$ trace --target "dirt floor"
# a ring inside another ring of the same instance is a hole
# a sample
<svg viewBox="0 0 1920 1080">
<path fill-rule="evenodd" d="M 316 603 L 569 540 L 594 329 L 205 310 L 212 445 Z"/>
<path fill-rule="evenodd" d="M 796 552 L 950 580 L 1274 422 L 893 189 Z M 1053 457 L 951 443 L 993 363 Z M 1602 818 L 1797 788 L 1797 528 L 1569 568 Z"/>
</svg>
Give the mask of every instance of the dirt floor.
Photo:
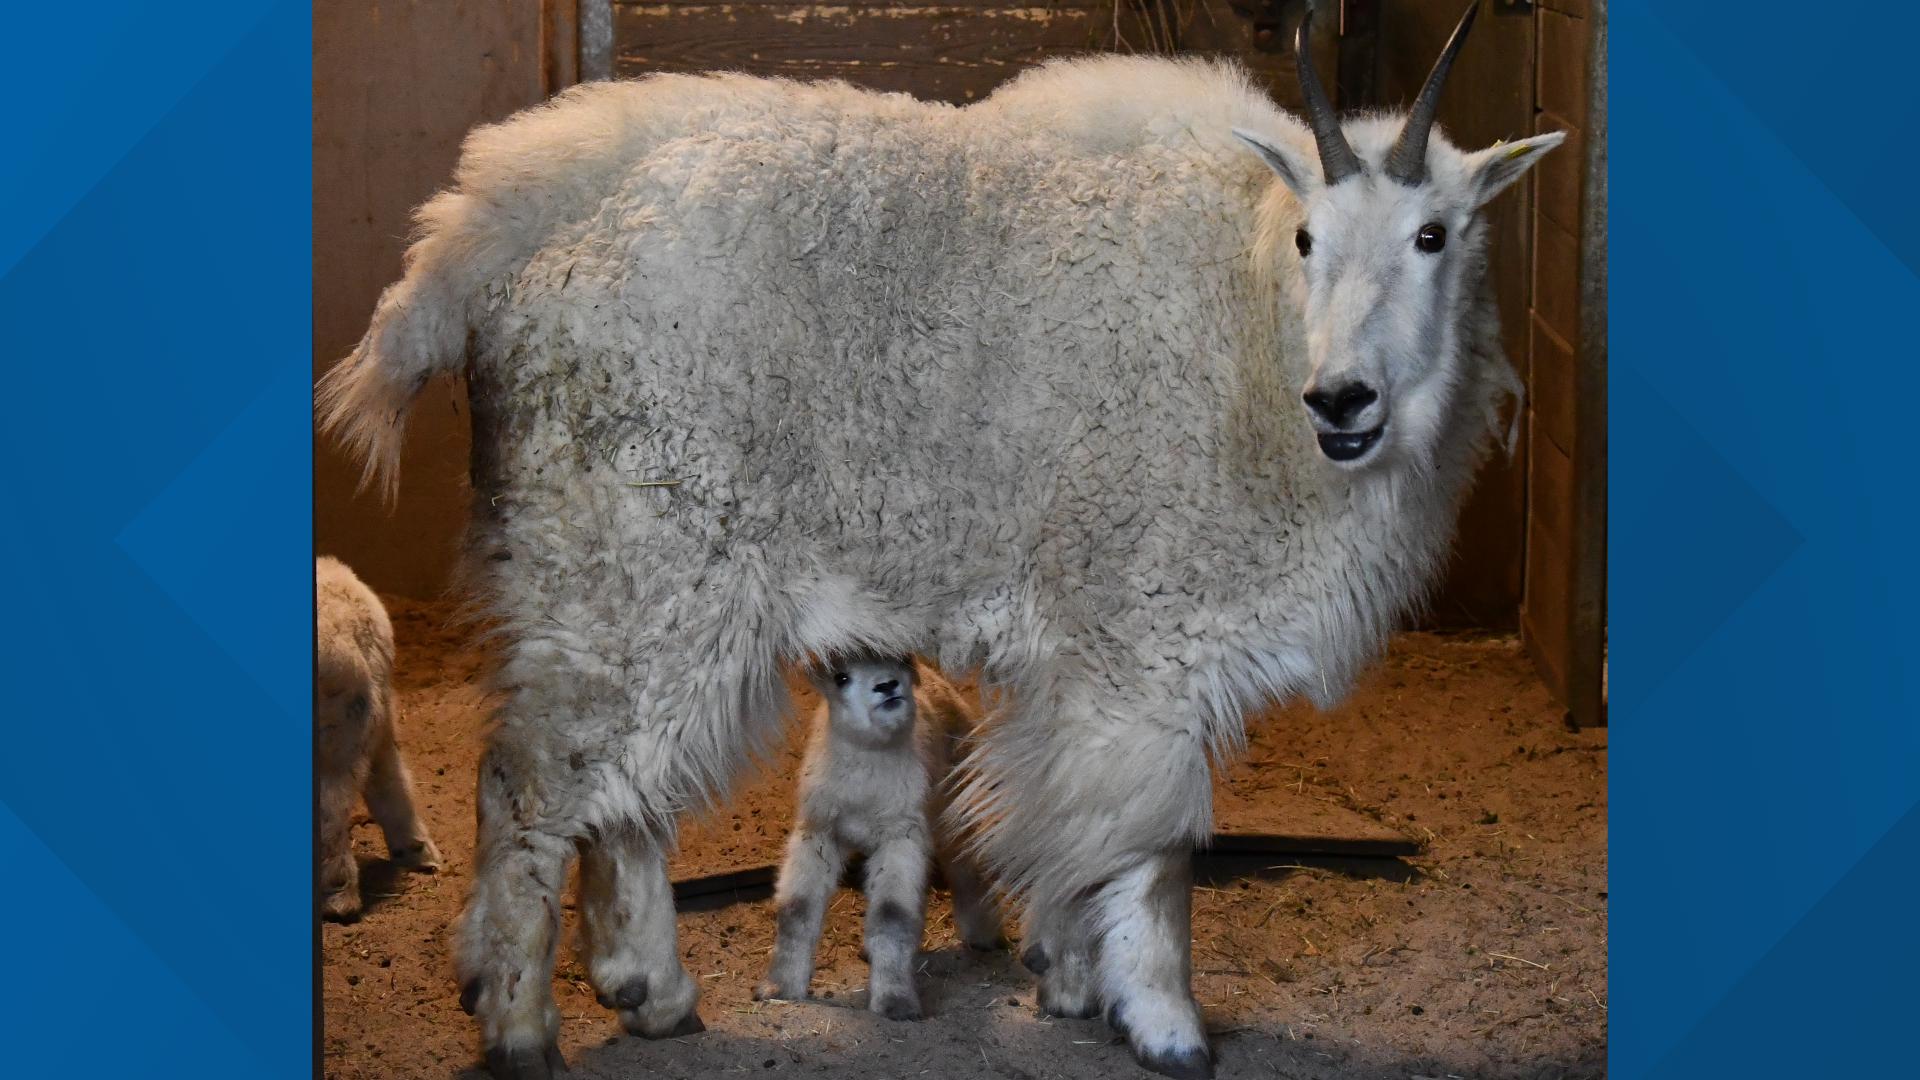
<svg viewBox="0 0 1920 1080">
<path fill-rule="evenodd" d="M 1197 888 L 1193 908 L 1195 991 L 1203 1003 L 1221 1077 L 1563 1078 L 1604 1076 L 1607 1029 L 1606 733 L 1567 731 L 1513 637 L 1407 634 L 1341 710 L 1324 714 L 1297 706 L 1257 722 L 1248 761 L 1220 780 L 1226 802 L 1309 799 L 1368 817 L 1425 845 L 1417 857 L 1350 861 L 1339 867 L 1243 867 Z M 554 985 L 564 1019 L 562 1046 L 575 1077 L 807 1076 L 1042 1078 L 1146 1077 L 1101 1022 L 1037 1018 L 1032 979 L 1009 954 L 973 955 L 955 940 L 944 895 L 930 902 L 921 984 L 928 1020 L 895 1024 L 864 1011 L 865 966 L 859 958 L 860 896 L 843 890 L 824 935 L 812 1002 L 752 1002 L 773 938 L 772 910 L 764 895 L 680 915 L 683 962 L 702 983 L 703 1034 L 659 1043 L 624 1036 L 611 1013 L 598 1006 L 570 947 L 563 947 Z M 469 883 L 484 655 L 469 648 L 444 607 L 390 599 L 399 646 L 399 730 L 429 825 L 450 865 L 436 877 L 395 872 L 371 823 L 354 830 L 369 907 L 362 922 L 323 927 L 324 1075 L 331 1079 L 479 1076 L 476 1027 L 459 1009 L 451 971 L 450 926 Z M 675 879 L 777 862 L 792 795 L 778 762 L 719 817 L 686 833 Z"/>
</svg>

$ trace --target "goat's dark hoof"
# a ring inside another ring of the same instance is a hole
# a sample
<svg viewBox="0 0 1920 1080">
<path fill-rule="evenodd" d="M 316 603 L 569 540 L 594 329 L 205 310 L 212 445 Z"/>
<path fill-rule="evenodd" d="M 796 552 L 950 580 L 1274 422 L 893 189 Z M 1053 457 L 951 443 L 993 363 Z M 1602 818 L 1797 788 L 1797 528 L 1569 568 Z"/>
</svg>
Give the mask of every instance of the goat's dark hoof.
<svg viewBox="0 0 1920 1080">
<path fill-rule="evenodd" d="M 1036 944 L 1027 947 L 1020 955 L 1020 963 L 1036 976 L 1044 976 L 1051 966 L 1051 962 L 1043 946 Z"/>
<path fill-rule="evenodd" d="M 473 1016 L 482 990 L 482 984 L 480 979 L 476 977 L 462 984 L 459 995 L 459 1003 L 462 1010 L 469 1016 Z"/>
<path fill-rule="evenodd" d="M 556 1043 L 549 1042 L 544 1047 L 496 1048 L 488 1050 L 486 1056 L 486 1067 L 493 1080 L 548 1080 L 567 1071 L 567 1066 Z"/>
<path fill-rule="evenodd" d="M 887 1019 L 897 1021 L 916 1021 L 924 1018 L 920 1004 L 914 997 L 904 994 L 888 994 L 874 1001 L 872 1011 Z"/>
<path fill-rule="evenodd" d="M 972 951 L 983 953 L 989 953 L 1003 951 L 1009 948 L 1010 942 L 1003 936 L 998 936 L 991 939 L 977 940 L 966 940 L 965 944 Z"/>
<path fill-rule="evenodd" d="M 696 1010 L 689 1013 L 662 1035 L 650 1037 L 664 1039 L 686 1037 L 704 1032 L 706 1029 Z"/>
<path fill-rule="evenodd" d="M 596 992 L 596 1000 L 604 1007 L 612 1009 L 634 1009 L 645 1003 L 648 996 L 646 979 L 637 977 L 630 980 L 611 993 L 603 992 Z"/>
<path fill-rule="evenodd" d="M 1106 1010 L 1105 1023 L 1113 1032 L 1124 1038 L 1130 1036 L 1130 1028 L 1125 1019 L 1123 1008 L 1117 1003 Z"/>
<path fill-rule="evenodd" d="M 1147 1053 L 1135 1048 L 1134 1057 L 1138 1064 L 1151 1072 L 1181 1080 L 1212 1080 L 1214 1073 L 1210 1052 L 1202 1046 L 1182 1051 L 1172 1051 L 1160 1053 Z"/>
</svg>

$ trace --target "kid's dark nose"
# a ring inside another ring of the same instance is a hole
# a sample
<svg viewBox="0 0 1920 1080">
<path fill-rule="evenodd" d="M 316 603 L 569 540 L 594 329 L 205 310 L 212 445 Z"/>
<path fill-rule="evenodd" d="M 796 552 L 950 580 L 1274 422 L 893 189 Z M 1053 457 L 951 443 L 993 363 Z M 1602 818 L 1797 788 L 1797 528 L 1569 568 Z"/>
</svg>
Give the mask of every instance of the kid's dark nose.
<svg viewBox="0 0 1920 1080">
<path fill-rule="evenodd" d="M 892 694 L 899 686 L 899 680 L 893 679 L 876 684 L 874 688 L 875 692 L 885 694 Z"/>
</svg>

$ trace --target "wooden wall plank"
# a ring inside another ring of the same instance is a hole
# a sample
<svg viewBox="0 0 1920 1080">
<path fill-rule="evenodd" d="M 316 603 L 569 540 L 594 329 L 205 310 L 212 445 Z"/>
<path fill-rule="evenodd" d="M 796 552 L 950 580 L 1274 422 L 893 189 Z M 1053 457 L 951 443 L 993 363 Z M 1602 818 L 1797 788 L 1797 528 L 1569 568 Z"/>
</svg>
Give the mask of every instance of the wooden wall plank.
<svg viewBox="0 0 1920 1080">
<path fill-rule="evenodd" d="M 1550 220 L 1536 220 L 1533 289 L 1533 307 L 1540 319 L 1564 341 L 1577 340 L 1579 329 L 1580 239 Z"/>
<path fill-rule="evenodd" d="M 800 79 L 838 78 L 864 87 L 959 103 L 976 100 L 1019 71 L 1055 54 L 1088 49 L 1104 24 L 1085 8 L 987 7 L 946 4 L 922 7 L 821 6 L 731 2 L 707 5 L 684 4 L 620 5 L 615 11 L 615 74 L 624 78 L 651 73 L 727 70 Z"/>
<path fill-rule="evenodd" d="M 1536 135 L 1560 130 L 1568 135 L 1561 147 L 1546 155 L 1535 167 L 1533 180 L 1538 212 L 1571 233 L 1577 234 L 1580 228 L 1581 191 L 1585 176 L 1584 132 L 1570 121 L 1551 113 L 1541 112 L 1536 121 Z"/>
<path fill-rule="evenodd" d="M 723 5 L 714 0 L 611 0 L 617 18 L 622 17 L 622 9 L 655 9 L 663 7 L 701 7 L 724 6 L 736 9 L 758 8 L 785 9 L 805 8 L 846 12 L 855 11 L 867 13 L 935 7 L 950 8 L 1100 11 L 1111 20 L 1112 0 L 834 0 L 824 3 L 819 0 L 726 0 Z"/>
<path fill-rule="evenodd" d="M 1531 520 L 1528 527 L 1527 595 L 1522 617 L 1524 642 L 1549 689 L 1564 702 L 1571 677 L 1569 665 L 1574 653 L 1567 603 L 1572 575 L 1571 558 L 1563 543 L 1565 538 L 1553 535 Z"/>
<path fill-rule="evenodd" d="M 1538 14 L 1539 35 L 1537 73 L 1537 108 L 1561 116 L 1574 126 L 1584 126 L 1588 109 L 1587 64 L 1587 41 L 1589 29 L 1585 20 L 1543 8 Z"/>
<path fill-rule="evenodd" d="M 1561 339 L 1536 316 L 1531 322 L 1530 354 L 1532 395 L 1530 405 L 1534 439 L 1551 441 L 1562 453 L 1570 455 L 1575 452 L 1577 360 L 1573 347 Z"/>
<path fill-rule="evenodd" d="M 544 89 L 550 96 L 580 81 L 581 40 L 579 19 L 581 0 L 542 0 L 542 48 Z"/>
</svg>

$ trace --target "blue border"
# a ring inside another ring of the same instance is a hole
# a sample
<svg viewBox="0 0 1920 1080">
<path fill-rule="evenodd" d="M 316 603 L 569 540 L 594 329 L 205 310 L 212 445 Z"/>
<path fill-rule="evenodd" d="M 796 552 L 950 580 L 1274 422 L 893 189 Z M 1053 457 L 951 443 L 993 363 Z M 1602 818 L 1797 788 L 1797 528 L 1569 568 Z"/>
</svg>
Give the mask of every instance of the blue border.
<svg viewBox="0 0 1920 1080">
<path fill-rule="evenodd" d="M 9 1073 L 70 1075 L 122 1057 L 152 1075 L 279 1077 L 311 1072 L 312 928 L 310 873 L 309 8 L 289 3 L 140 4 L 107 0 L 84 9 L 29 4 L 9 13 L 0 189 L 0 325 L 5 325 L 8 613 L 6 744 L 0 755 L 0 850 L 12 977 L 0 981 Z M 1907 1070 L 1920 820 L 1920 739 L 1910 675 L 1916 650 L 1912 446 L 1920 240 L 1910 79 L 1920 12 L 1889 5 L 1858 18 L 1803 5 L 1634 0 L 1613 5 L 1610 611 L 1612 623 L 1612 1074 L 1619 1077 L 1903 1075 Z"/>
<path fill-rule="evenodd" d="M 89 5 L 27 4 L 8 9 L 0 99 L 8 102 L 0 161 L 0 323 L 5 329 L 5 514 L 7 719 L 0 754 L 0 924 L 7 928 L 9 976 L 0 982 L 1 1071 L 11 1076 L 116 1073 L 131 1065 L 151 1076 L 288 1077 L 312 1075 L 310 258 L 310 8 L 299 4 L 205 0 L 189 5 L 106 1 Z"/>
<path fill-rule="evenodd" d="M 1612 637 L 1611 1072 L 1618 1077 L 1910 1075 L 1912 1056 L 1901 1037 L 1914 1019 L 1915 896 L 1920 893 L 1920 734 L 1911 686 L 1916 636 L 1914 418 L 1903 414 L 1919 398 L 1920 204 L 1910 193 L 1919 131 L 1911 85 L 1920 16 L 1910 5 L 1847 13 L 1804 4 L 1631 1 L 1612 5 L 1610 624 Z"/>
</svg>

